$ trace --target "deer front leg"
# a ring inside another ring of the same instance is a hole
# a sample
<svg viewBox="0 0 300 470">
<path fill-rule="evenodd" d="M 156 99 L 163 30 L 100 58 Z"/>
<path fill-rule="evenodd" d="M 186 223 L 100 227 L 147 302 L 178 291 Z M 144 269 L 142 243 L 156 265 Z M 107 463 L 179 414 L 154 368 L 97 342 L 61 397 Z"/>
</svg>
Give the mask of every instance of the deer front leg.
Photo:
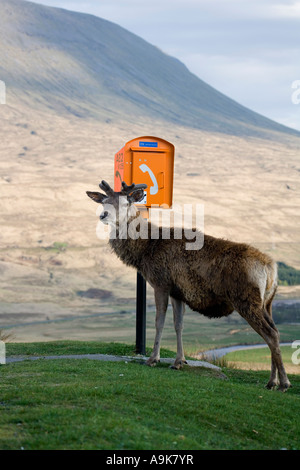
<svg viewBox="0 0 300 470">
<path fill-rule="evenodd" d="M 184 302 L 178 300 L 171 297 L 171 301 L 173 309 L 174 327 L 176 332 L 177 340 L 177 353 L 176 358 L 174 363 L 171 367 L 174 369 L 180 369 L 184 364 L 188 364 L 184 356 L 182 337 L 183 324 L 183 320 L 185 308 Z"/>
<path fill-rule="evenodd" d="M 153 350 L 150 357 L 147 361 L 146 364 L 150 366 L 154 366 L 158 362 L 160 361 L 160 346 L 161 338 L 165 320 L 166 313 L 168 305 L 169 294 L 164 290 L 160 288 L 154 288 L 154 294 L 156 306 L 156 333 Z"/>
</svg>

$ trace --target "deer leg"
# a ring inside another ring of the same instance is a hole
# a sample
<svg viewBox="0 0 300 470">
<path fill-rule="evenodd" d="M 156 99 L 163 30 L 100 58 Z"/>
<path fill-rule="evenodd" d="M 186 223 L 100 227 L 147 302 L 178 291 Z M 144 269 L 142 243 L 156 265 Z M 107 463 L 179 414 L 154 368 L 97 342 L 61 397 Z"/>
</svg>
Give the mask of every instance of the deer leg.
<svg viewBox="0 0 300 470">
<path fill-rule="evenodd" d="M 291 386 L 286 374 L 281 355 L 279 343 L 279 333 L 268 311 L 260 307 L 256 306 L 251 308 L 246 311 L 239 311 L 241 315 L 245 318 L 255 331 L 265 340 L 271 351 L 271 375 L 266 387 L 270 389 L 274 388 L 277 384 L 276 370 L 278 371 L 279 381 L 279 385 L 278 390 L 285 391 Z"/>
<path fill-rule="evenodd" d="M 278 377 L 277 374 L 277 368 L 276 363 L 272 355 L 271 362 L 271 373 L 269 381 L 267 385 L 266 384 L 266 388 L 271 389 L 275 388 L 279 383 Z"/>
<path fill-rule="evenodd" d="M 156 306 L 156 322 L 155 320 L 156 328 L 156 332 L 153 350 L 150 357 L 145 364 L 151 366 L 157 365 L 155 364 L 160 361 L 160 346 L 161 338 L 165 320 L 166 313 L 168 305 L 169 296 L 168 292 L 167 292 L 160 288 L 154 288 L 154 294 Z"/>
<path fill-rule="evenodd" d="M 272 354 L 271 363 L 271 373 L 269 381 L 267 385 L 265 386 L 270 389 L 271 389 L 275 388 L 278 384 L 279 382 L 277 374 L 277 368 L 276 363 Z M 272 319 L 272 302 L 274 298 L 275 294 L 275 291 L 269 300 L 266 302 L 265 309 L 269 317 L 269 322 L 271 322 L 272 326 L 277 332 L 278 336 L 279 335 L 278 331 Z M 278 340 L 279 342 L 279 337 Z"/>
<path fill-rule="evenodd" d="M 175 361 L 171 368 L 176 369 L 180 369 L 183 364 L 187 364 L 184 355 L 182 339 L 183 321 L 185 306 L 184 302 L 178 300 L 171 297 L 171 301 L 173 309 L 174 327 L 176 332 L 177 340 L 177 353 Z"/>
<path fill-rule="evenodd" d="M 279 383 L 278 390 L 282 391 L 286 391 L 291 385 L 289 381 L 283 364 L 279 343 L 279 335 L 277 331 L 273 329 L 274 333 L 270 335 L 265 335 L 265 339 L 271 351 L 272 359 L 271 370 L 271 374 L 270 379 L 266 387 L 268 388 L 272 388 L 278 383 L 276 375 L 276 370 L 277 368 L 279 379 Z"/>
</svg>

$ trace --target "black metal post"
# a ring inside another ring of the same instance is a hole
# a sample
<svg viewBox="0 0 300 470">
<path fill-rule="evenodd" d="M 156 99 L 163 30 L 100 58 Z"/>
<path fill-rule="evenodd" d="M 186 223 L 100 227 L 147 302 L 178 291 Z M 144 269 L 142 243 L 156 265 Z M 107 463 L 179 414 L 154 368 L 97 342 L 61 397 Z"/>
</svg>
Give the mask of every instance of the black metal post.
<svg viewBox="0 0 300 470">
<path fill-rule="evenodd" d="M 146 282 L 142 275 L 138 271 L 137 276 L 136 304 L 136 353 L 139 354 L 145 355 L 146 351 Z"/>
</svg>

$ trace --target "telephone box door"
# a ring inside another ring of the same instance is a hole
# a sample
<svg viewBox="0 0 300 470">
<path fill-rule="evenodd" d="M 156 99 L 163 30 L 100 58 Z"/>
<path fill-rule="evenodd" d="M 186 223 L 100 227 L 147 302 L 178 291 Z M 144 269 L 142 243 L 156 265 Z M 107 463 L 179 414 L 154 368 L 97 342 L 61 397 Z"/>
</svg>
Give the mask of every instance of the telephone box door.
<svg viewBox="0 0 300 470">
<path fill-rule="evenodd" d="M 143 183 L 147 184 L 148 187 L 145 192 L 145 199 L 142 204 L 160 205 L 161 201 L 165 201 L 165 185 L 166 163 L 166 153 L 162 152 L 158 153 L 144 152 L 133 152 L 132 159 L 132 179 L 136 184 Z"/>
</svg>

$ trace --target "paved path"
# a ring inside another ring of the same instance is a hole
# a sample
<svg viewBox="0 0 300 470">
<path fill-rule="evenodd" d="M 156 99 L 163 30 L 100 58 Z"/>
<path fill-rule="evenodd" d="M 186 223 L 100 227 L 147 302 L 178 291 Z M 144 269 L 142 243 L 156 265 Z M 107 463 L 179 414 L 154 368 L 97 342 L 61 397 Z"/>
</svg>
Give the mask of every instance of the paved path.
<svg viewBox="0 0 300 470">
<path fill-rule="evenodd" d="M 24 356 L 6 357 L 6 364 L 24 361 L 29 360 L 33 361 L 42 359 L 46 360 L 61 359 L 85 359 L 105 361 L 122 362 L 130 362 L 135 361 L 142 362 L 146 361 L 149 357 L 141 356 L 119 356 L 100 354 L 81 354 L 77 355 L 65 355 L 43 356 Z M 209 363 L 205 361 L 195 360 L 188 360 L 188 365 L 194 367 L 203 367 L 218 370 L 222 370 L 218 366 Z M 162 363 L 173 364 L 175 358 L 161 358 L 160 361 Z"/>
</svg>

